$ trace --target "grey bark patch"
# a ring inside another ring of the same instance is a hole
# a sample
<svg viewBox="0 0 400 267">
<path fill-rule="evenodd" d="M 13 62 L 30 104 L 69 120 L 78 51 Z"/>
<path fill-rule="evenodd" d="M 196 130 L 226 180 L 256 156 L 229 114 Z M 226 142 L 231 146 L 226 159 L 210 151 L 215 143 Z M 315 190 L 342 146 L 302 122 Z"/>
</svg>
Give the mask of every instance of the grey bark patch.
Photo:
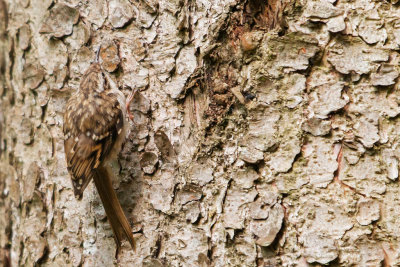
<svg viewBox="0 0 400 267">
<path fill-rule="evenodd" d="M 30 89 L 34 89 L 38 87 L 43 80 L 44 78 L 44 71 L 42 67 L 40 65 L 36 64 L 26 64 L 24 67 L 24 71 L 23 78 L 25 85 Z"/>
<path fill-rule="evenodd" d="M 253 202 L 257 194 L 257 191 L 253 189 L 248 190 L 232 189 L 233 190 L 228 190 L 227 195 L 225 201 L 223 217 L 224 226 L 225 228 L 240 229 L 244 228 L 244 222 L 247 208 L 245 204 Z"/>
<path fill-rule="evenodd" d="M 364 155 L 364 157 L 359 160 L 356 165 L 350 165 L 345 161 L 343 164 L 341 172 L 339 174 L 339 179 L 344 183 L 355 189 L 356 191 L 367 196 L 378 196 L 385 193 L 386 189 L 386 176 L 383 170 L 383 166 L 374 160 L 376 156 L 368 155 Z"/>
<path fill-rule="evenodd" d="M 334 6 L 333 4 L 326 0 L 321 0 L 323 1 L 308 1 L 303 15 L 311 19 L 315 18 L 326 19 L 340 15 L 343 13 L 343 10 Z"/>
<path fill-rule="evenodd" d="M 387 61 L 389 58 L 389 54 L 387 51 L 368 46 L 361 40 L 359 38 L 349 37 L 341 37 L 337 40 L 332 43 L 328 50 L 327 60 L 334 66 L 337 71 L 344 74 L 348 74 L 352 72 L 359 74 L 365 74 L 377 69 L 379 62 Z"/>
<path fill-rule="evenodd" d="M 246 162 L 250 163 L 254 163 L 252 164 L 259 162 L 264 159 L 264 157 L 263 152 L 255 148 L 249 147 L 239 147 L 238 151 L 239 153 L 239 158 Z"/>
<path fill-rule="evenodd" d="M 110 23 L 115 28 L 120 28 L 126 25 L 130 20 L 133 16 L 133 12 L 132 5 L 129 1 L 125 0 L 113 0 L 108 3 L 109 12 L 108 10 Z"/>
<path fill-rule="evenodd" d="M 359 35 L 366 43 L 370 44 L 374 44 L 380 42 L 384 44 L 387 38 L 387 34 L 386 30 L 383 26 L 383 20 L 370 19 L 366 18 L 361 21 L 361 22 L 358 29 L 359 33 Z"/>
<path fill-rule="evenodd" d="M 80 15 L 85 18 L 91 23 L 93 23 L 96 29 L 102 27 L 108 15 L 107 1 L 103 0 L 98 0 L 96 1 L 90 1 L 86 2 L 81 6 L 80 11 Z"/>
<path fill-rule="evenodd" d="M 26 171 L 26 174 L 24 175 L 23 188 L 22 193 L 24 202 L 30 201 L 33 199 L 34 193 L 34 192 L 40 181 L 40 179 L 42 175 L 42 171 L 38 165 L 37 162 L 32 162 L 29 166 Z"/>
<path fill-rule="evenodd" d="M 387 86 L 395 84 L 395 80 L 398 78 L 399 74 L 398 69 L 397 71 L 396 67 L 391 64 L 382 64 L 378 71 L 378 72 L 371 74 L 371 81 L 373 85 L 378 86 Z"/>
<path fill-rule="evenodd" d="M 309 105 L 310 113 L 315 115 L 316 118 L 325 119 L 330 113 L 338 110 L 342 108 L 349 102 L 349 98 L 346 94 L 342 94 L 343 89 L 345 84 L 340 75 L 334 72 L 328 72 L 323 69 L 315 69 L 311 74 L 308 81 L 308 88 Z"/>
<path fill-rule="evenodd" d="M 213 180 L 213 168 L 207 164 L 198 164 L 194 165 L 189 175 L 194 183 L 198 184 L 201 186 L 203 186 Z"/>
<path fill-rule="evenodd" d="M 334 177 L 334 172 L 338 169 L 337 156 L 335 153 L 334 146 L 332 142 L 327 141 L 323 138 L 310 138 L 309 143 L 303 146 L 303 156 L 307 161 L 306 166 L 304 170 L 305 174 L 308 176 L 310 183 L 317 187 L 325 187 L 332 181 Z"/>
<path fill-rule="evenodd" d="M 175 181 L 173 173 L 169 171 L 164 170 L 157 177 L 154 181 L 150 180 L 148 182 L 152 188 L 151 192 L 148 192 L 148 197 L 151 204 L 155 209 L 165 213 L 169 213 L 171 208 L 171 204 L 173 197 L 173 192 L 175 185 Z"/>
<path fill-rule="evenodd" d="M 252 220 L 249 227 L 250 231 L 256 236 L 256 244 L 263 246 L 268 246 L 274 241 L 276 236 L 281 229 L 282 224 L 284 215 L 283 207 L 279 204 L 277 204 L 272 207 L 266 220 Z"/>
<path fill-rule="evenodd" d="M 324 120 L 317 118 L 314 117 L 304 122 L 303 126 L 302 124 L 302 129 L 307 132 L 308 132 L 315 136 L 322 136 L 326 135 L 330 132 L 331 128 L 331 122 L 326 120 Z"/>
<path fill-rule="evenodd" d="M 266 67 L 255 68 L 255 70 L 259 70 L 263 69 L 272 76 L 275 77 L 281 75 L 281 72 L 286 73 L 293 72 L 299 70 L 304 70 L 308 68 L 310 58 L 314 57 L 320 49 L 317 44 L 317 40 L 309 36 L 296 33 L 292 33 L 283 37 L 266 37 L 262 42 L 261 51 L 265 58 L 269 58 Z M 284 54 L 280 52 L 285 51 Z"/>
<path fill-rule="evenodd" d="M 356 218 L 358 222 L 361 225 L 367 225 L 379 219 L 380 217 L 380 208 L 379 203 L 380 202 L 369 199 L 365 199 L 358 202 L 358 212 Z"/>
<path fill-rule="evenodd" d="M 79 18 L 79 13 L 76 9 L 63 4 L 56 4 L 50 11 L 50 13 L 43 23 L 39 32 L 48 34 L 53 37 L 59 38 L 66 35 L 70 35 L 72 32 L 73 25 L 77 23 Z"/>
<path fill-rule="evenodd" d="M 155 172 L 157 163 L 158 163 L 158 157 L 155 153 L 151 152 L 145 152 L 141 155 L 141 159 L 140 162 L 142 170 L 147 174 L 151 174 Z"/>
<path fill-rule="evenodd" d="M 25 50 L 29 47 L 30 43 L 31 35 L 31 31 L 29 25 L 30 24 L 26 24 L 19 28 L 18 33 L 18 37 L 19 47 L 24 50 Z"/>
<path fill-rule="evenodd" d="M 202 196 L 202 192 L 201 187 L 194 185 L 187 185 L 182 188 L 182 189 L 178 191 L 177 196 L 177 201 L 182 205 L 186 204 L 193 201 L 199 201 Z"/>
<path fill-rule="evenodd" d="M 90 30 L 88 26 L 84 23 L 80 21 L 74 26 L 73 31 L 74 32 L 70 35 L 65 37 L 65 41 L 72 49 L 76 50 L 80 48 L 84 45 L 89 41 L 90 34 Z"/>
</svg>

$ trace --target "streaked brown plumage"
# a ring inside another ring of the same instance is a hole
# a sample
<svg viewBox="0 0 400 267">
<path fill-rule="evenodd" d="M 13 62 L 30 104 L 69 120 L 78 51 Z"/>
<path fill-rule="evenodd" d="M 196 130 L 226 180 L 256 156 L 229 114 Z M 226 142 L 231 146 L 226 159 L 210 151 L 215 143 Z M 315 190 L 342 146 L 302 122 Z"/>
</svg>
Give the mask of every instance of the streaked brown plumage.
<svg viewBox="0 0 400 267">
<path fill-rule="evenodd" d="M 106 163 L 117 155 L 125 138 L 125 106 L 126 102 L 123 94 L 116 86 L 106 72 L 102 70 L 101 65 L 96 62 L 91 65 L 82 78 L 79 89 L 69 100 L 66 107 L 63 130 L 65 137 L 64 146 L 68 170 L 71 176 L 75 196 L 80 198 L 88 184 L 93 179 L 102 201 L 108 218 L 114 233 L 118 253 L 123 235 L 127 237 L 133 249 L 135 245 L 131 229 L 112 186 L 111 174 Z"/>
</svg>

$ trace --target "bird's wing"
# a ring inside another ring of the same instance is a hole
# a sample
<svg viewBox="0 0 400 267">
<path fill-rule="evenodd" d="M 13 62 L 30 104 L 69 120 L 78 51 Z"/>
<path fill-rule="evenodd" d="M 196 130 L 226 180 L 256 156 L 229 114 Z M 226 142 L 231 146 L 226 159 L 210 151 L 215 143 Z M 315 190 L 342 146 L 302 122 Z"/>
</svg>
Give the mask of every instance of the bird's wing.
<svg viewBox="0 0 400 267">
<path fill-rule="evenodd" d="M 93 177 L 93 172 L 104 160 L 113 147 L 118 136 L 121 132 L 123 127 L 123 114 L 116 96 L 111 94 L 100 94 L 89 97 L 78 93 L 68 101 L 64 118 L 64 124 L 63 129 L 65 137 L 64 146 L 68 169 L 71 175 L 75 196 L 80 197 L 88 184 Z"/>
</svg>

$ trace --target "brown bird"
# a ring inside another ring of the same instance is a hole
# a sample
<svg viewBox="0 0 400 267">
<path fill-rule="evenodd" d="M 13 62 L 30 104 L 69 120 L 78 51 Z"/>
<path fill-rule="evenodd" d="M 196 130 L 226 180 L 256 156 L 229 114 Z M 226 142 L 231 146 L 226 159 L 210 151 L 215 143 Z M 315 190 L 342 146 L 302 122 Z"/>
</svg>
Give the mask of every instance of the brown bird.
<svg viewBox="0 0 400 267">
<path fill-rule="evenodd" d="M 64 146 L 68 170 L 71 176 L 75 196 L 80 199 L 89 182 L 93 179 L 101 199 L 113 232 L 117 248 L 116 257 L 118 254 L 123 236 L 127 238 L 135 251 L 135 244 L 130 225 L 122 209 L 112 185 L 111 172 L 108 166 L 108 162 L 117 156 L 120 150 L 126 134 L 125 108 L 130 104 L 131 95 L 127 103 L 124 96 L 98 62 L 98 51 L 96 62 L 92 63 L 82 78 L 79 89 L 69 100 L 66 106 L 63 129 L 65 138 Z"/>
</svg>

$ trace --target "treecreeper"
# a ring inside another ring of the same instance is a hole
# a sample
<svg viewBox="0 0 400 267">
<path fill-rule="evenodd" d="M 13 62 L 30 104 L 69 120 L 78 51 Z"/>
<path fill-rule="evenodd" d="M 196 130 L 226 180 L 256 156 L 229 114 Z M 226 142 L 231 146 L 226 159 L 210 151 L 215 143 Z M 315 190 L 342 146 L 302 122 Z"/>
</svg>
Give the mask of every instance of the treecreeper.
<svg viewBox="0 0 400 267">
<path fill-rule="evenodd" d="M 122 239 L 125 236 L 135 251 L 135 243 L 130 225 L 124 213 L 112 184 L 113 173 L 108 164 L 111 160 L 117 157 L 125 138 L 127 129 L 126 111 L 132 98 L 132 93 L 127 102 L 124 95 L 118 88 L 106 71 L 104 71 L 99 61 L 99 48 L 96 59 L 86 71 L 81 80 L 79 88 L 69 99 L 65 108 L 63 129 L 64 137 L 64 147 L 68 170 L 70 174 L 75 196 L 80 200 L 89 182 L 93 179 L 103 204 L 108 219 L 112 228 L 117 249 L 116 254 L 117 258 Z"/>
</svg>

